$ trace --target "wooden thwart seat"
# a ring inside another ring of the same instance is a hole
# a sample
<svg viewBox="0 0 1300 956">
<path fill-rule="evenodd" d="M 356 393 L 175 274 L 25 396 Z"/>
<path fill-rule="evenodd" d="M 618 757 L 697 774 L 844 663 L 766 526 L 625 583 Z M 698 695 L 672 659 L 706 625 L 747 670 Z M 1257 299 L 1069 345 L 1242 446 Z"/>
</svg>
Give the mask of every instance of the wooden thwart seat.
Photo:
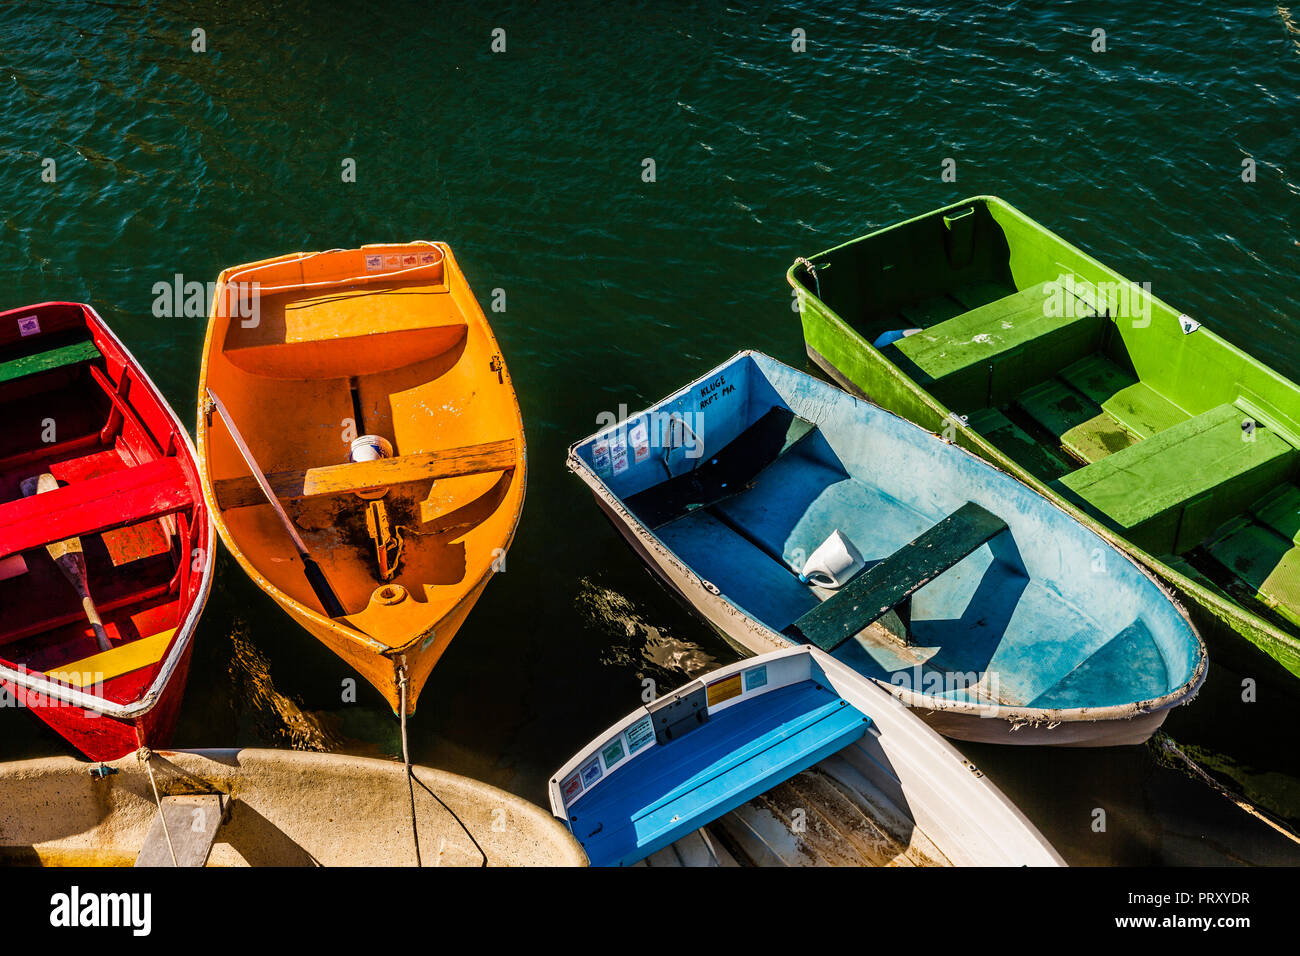
<svg viewBox="0 0 1300 956">
<path fill-rule="evenodd" d="M 47 670 L 45 675 L 79 687 L 90 686 L 97 682 L 103 682 L 159 662 L 177 629 L 171 628 L 158 633 L 119 645 L 74 662 Z"/>
<path fill-rule="evenodd" d="M 1104 321 L 1098 310 L 1081 296 L 1070 300 L 1066 314 L 1056 316 L 1048 305 L 1049 294 L 1036 285 L 958 315 L 881 349 L 887 358 L 954 407 L 971 407 L 972 403 L 997 407 L 1043 378 L 1045 374 L 1068 363 L 1072 356 L 1092 351 L 1098 345 Z"/>
<path fill-rule="evenodd" d="M 88 480 L 74 483 L 43 494 L 0 504 L 0 557 L 74 537 L 96 534 L 181 511 L 191 506 L 193 501 L 182 466 L 176 457 L 165 457 Z"/>
<path fill-rule="evenodd" d="M 61 345 L 40 352 L 0 362 L 0 384 L 16 380 L 58 368 L 77 365 L 100 357 L 100 351 L 89 338 Z"/>
<path fill-rule="evenodd" d="M 347 463 L 266 474 L 269 485 L 279 499 L 294 499 L 351 493 L 361 490 L 417 481 L 455 477 L 511 469 L 516 464 L 516 446 L 514 438 L 480 444 L 364 462 Z M 266 499 L 254 478 L 250 476 L 213 480 L 213 491 L 221 510 L 265 504 Z"/>
<path fill-rule="evenodd" d="M 159 813 L 154 815 L 143 844 L 135 862 L 134 867 L 201 867 L 205 866 L 221 826 L 230 810 L 231 800 L 228 796 L 216 793 L 169 795 L 162 798 L 159 805 Z"/>
<path fill-rule="evenodd" d="M 1296 450 L 1276 432 L 1261 422 L 1250 431 L 1242 428 L 1249 415 L 1227 403 L 1182 422 L 1061 478 L 1055 486 L 1067 496 L 1124 533 L 1129 540 L 1153 554 L 1180 553 L 1195 545 L 1231 515 L 1240 512 L 1286 478 L 1296 461 Z"/>
<path fill-rule="evenodd" d="M 973 502 L 968 502 L 906 545 L 853 579 L 833 596 L 806 613 L 784 630 L 786 634 L 830 652 L 905 600 L 927 583 L 971 554 L 1007 528 L 1003 520 Z"/>
<path fill-rule="evenodd" d="M 773 690 L 698 721 L 691 719 L 681 731 L 618 770 L 570 806 L 571 824 L 594 866 L 627 866 L 678 840 L 865 736 L 870 719 L 830 690 L 810 680 Z"/>
</svg>

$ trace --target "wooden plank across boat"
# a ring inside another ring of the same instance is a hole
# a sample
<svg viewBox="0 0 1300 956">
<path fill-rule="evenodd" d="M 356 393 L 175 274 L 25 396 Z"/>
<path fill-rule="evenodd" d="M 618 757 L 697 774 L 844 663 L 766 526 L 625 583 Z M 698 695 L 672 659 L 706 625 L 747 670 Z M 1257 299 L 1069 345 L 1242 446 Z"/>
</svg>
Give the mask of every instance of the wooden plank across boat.
<svg viewBox="0 0 1300 956">
<path fill-rule="evenodd" d="M 143 745 L 166 746 L 175 727 L 187 675 L 193 635 L 210 588 L 213 564 L 212 524 L 201 493 L 192 444 L 181 423 L 142 368 L 89 305 L 49 302 L 0 313 L 0 604 L 0 681 L 8 694 L 92 759 L 115 759 Z"/>
<path fill-rule="evenodd" d="M 629 866 L 645 861 L 711 866 L 750 863 L 893 865 L 1064 865 L 1052 847 L 994 785 L 889 693 L 822 651 L 806 645 L 768 653 L 715 670 L 635 711 L 593 740 L 559 770 L 549 784 L 552 812 L 566 823 L 595 866 Z M 758 834 L 754 828 L 765 810 L 780 834 Z M 780 810 L 782 791 L 796 791 L 797 812 Z"/>
<path fill-rule="evenodd" d="M 223 271 L 208 328 L 199 392 L 198 452 L 204 492 L 222 539 L 250 577 L 299 623 L 379 689 L 397 712 L 405 674 L 408 713 L 413 713 L 421 688 L 505 555 L 517 525 L 525 490 L 525 446 L 518 403 L 492 331 L 447 245 L 417 242 L 283 256 Z M 392 456 L 350 461 L 350 442 L 367 434 L 388 445 Z M 311 581 L 293 536 L 297 535 L 325 581 Z M 211 396 L 217 397 L 248 448 L 245 456 Z M 282 524 L 257 478 L 263 478 L 289 524 Z M 331 616 L 326 609 L 331 590 L 344 613 Z"/>
<path fill-rule="evenodd" d="M 945 431 L 956 441 L 1024 481 L 1143 562 L 1185 597 L 1214 651 L 1252 675 L 1276 674 L 1289 687 L 1300 671 L 1300 432 L 1300 387 L 997 198 L 975 196 L 797 261 L 786 274 L 797 295 L 808 355 L 843 386 L 933 431 Z M 1277 663 L 1262 660 L 1234 636 L 1240 635 Z"/>
<path fill-rule="evenodd" d="M 330 753 L 235 748 L 153 752 L 149 768 L 135 755 L 99 766 L 64 757 L 0 763 L 0 864 L 56 866 L 163 866 L 182 865 L 222 867 L 261 866 L 415 866 L 416 832 L 423 866 L 586 866 L 586 856 L 571 834 L 543 808 L 479 780 L 416 764 L 412 794 L 403 763 Z M 170 847 L 161 820 L 167 819 Z"/>
<path fill-rule="evenodd" d="M 1078 746 L 1137 744 L 1149 738 L 1173 707 L 1192 699 L 1206 675 L 1206 650 L 1179 606 L 1150 574 L 1053 503 L 970 453 L 869 403 L 758 353 L 744 352 L 658 404 L 580 442 L 570 450 L 569 466 L 593 491 L 601 508 L 647 562 L 733 644 L 754 654 L 809 641 L 888 689 L 948 736 L 975 741 Z M 861 560 L 842 580 L 826 582 L 808 574 L 814 554 L 837 536 L 851 541 Z"/>
</svg>

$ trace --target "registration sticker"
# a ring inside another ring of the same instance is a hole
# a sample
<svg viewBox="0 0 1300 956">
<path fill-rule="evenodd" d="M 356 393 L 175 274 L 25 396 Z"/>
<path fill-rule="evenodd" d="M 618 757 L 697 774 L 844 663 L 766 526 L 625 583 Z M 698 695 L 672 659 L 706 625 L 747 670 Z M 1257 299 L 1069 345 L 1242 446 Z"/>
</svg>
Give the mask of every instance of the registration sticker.
<svg viewBox="0 0 1300 956">
<path fill-rule="evenodd" d="M 24 337 L 40 333 L 40 326 L 38 316 L 32 315 L 18 319 L 18 325 L 20 336 Z"/>
<path fill-rule="evenodd" d="M 616 738 L 603 748 L 601 754 L 602 759 L 607 770 L 617 764 L 624 758 L 625 754 L 621 738 Z"/>
<path fill-rule="evenodd" d="M 428 265 L 435 264 L 438 260 L 438 255 L 430 252 L 431 253 L 424 253 L 420 255 L 420 265 Z"/>
<path fill-rule="evenodd" d="M 629 466 L 626 443 L 622 436 L 617 436 L 610 442 L 610 450 L 612 470 L 613 475 L 617 476 L 628 470 Z"/>
<path fill-rule="evenodd" d="M 639 464 L 649 456 L 649 438 L 647 424 L 643 421 L 638 421 L 630 431 L 629 438 L 634 450 L 634 461 Z"/>
<path fill-rule="evenodd" d="M 407 254 L 402 257 L 402 265 L 404 268 L 409 267 L 415 267 L 418 261 L 416 254 Z"/>
<path fill-rule="evenodd" d="M 384 257 L 384 267 L 387 269 L 396 269 L 400 268 L 401 257 L 397 254 L 391 254 Z"/>
<path fill-rule="evenodd" d="M 745 692 L 747 692 L 767 685 L 767 669 L 766 665 L 762 665 L 744 672 Z"/>
<path fill-rule="evenodd" d="M 566 806 L 573 801 L 571 800 L 583 791 L 583 786 L 580 774 L 575 772 L 561 784 L 562 798 Z"/>
<path fill-rule="evenodd" d="M 628 743 L 629 754 L 634 754 L 641 748 L 654 741 L 653 718 L 648 715 L 628 728 L 626 732 Z"/>
<path fill-rule="evenodd" d="M 381 270 L 383 266 L 383 259 L 381 255 L 365 255 L 365 264 L 368 272 L 373 272 Z"/>
<path fill-rule="evenodd" d="M 589 763 L 579 769 L 579 774 L 581 775 L 583 786 L 587 789 L 601 778 L 603 772 L 598 758 L 593 757 Z"/>
<path fill-rule="evenodd" d="M 741 674 L 735 674 L 707 686 L 707 704 L 711 707 L 742 694 Z"/>
<path fill-rule="evenodd" d="M 592 453 L 593 461 L 593 465 L 597 473 L 602 476 L 609 473 L 611 465 L 610 456 L 609 441 L 604 438 L 600 438 L 594 443 Z"/>
</svg>

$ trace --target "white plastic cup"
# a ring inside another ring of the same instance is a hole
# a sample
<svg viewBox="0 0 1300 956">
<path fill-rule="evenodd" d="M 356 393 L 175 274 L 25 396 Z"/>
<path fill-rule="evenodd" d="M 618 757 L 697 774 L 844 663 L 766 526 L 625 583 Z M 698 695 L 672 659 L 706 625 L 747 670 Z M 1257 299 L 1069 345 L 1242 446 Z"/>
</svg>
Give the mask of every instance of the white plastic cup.
<svg viewBox="0 0 1300 956">
<path fill-rule="evenodd" d="M 371 462 L 393 456 L 392 444 L 380 435 L 364 435 L 353 440 L 350 446 L 350 462 Z M 359 489 L 354 492 L 362 500 L 374 500 L 384 497 L 389 489 L 385 486 L 371 488 Z"/>
<path fill-rule="evenodd" d="M 850 580 L 865 564 L 863 557 L 850 540 L 837 529 L 809 556 L 799 577 L 802 583 L 809 583 L 827 589 L 838 589 Z"/>
<path fill-rule="evenodd" d="M 352 441 L 350 445 L 350 462 L 374 461 L 385 458 L 392 457 L 393 451 L 391 443 L 383 437 L 378 435 L 362 435 Z"/>
</svg>

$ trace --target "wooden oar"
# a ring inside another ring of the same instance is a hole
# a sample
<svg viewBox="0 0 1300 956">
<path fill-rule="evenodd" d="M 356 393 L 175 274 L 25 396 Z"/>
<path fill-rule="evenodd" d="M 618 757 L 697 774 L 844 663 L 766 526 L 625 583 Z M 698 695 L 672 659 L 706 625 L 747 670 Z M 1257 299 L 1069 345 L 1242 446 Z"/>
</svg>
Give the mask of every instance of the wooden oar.
<svg viewBox="0 0 1300 956">
<path fill-rule="evenodd" d="M 222 402 L 212 390 L 208 388 L 207 395 L 225 423 L 229 433 L 254 478 L 290 536 L 304 565 L 305 575 L 314 592 L 328 615 L 333 618 L 344 616 L 346 612 L 319 565 L 312 559 L 305 544 L 294 527 Z"/>
<path fill-rule="evenodd" d="M 47 545 L 46 549 L 67 580 L 72 584 L 81 600 L 84 611 L 94 631 L 100 651 L 109 651 L 112 647 L 89 592 L 85 562 L 81 539 L 76 536 Z M 37 478 L 24 479 L 20 484 L 23 495 L 28 497 L 57 490 L 59 486 L 57 480 L 51 473 L 43 473 Z"/>
</svg>

